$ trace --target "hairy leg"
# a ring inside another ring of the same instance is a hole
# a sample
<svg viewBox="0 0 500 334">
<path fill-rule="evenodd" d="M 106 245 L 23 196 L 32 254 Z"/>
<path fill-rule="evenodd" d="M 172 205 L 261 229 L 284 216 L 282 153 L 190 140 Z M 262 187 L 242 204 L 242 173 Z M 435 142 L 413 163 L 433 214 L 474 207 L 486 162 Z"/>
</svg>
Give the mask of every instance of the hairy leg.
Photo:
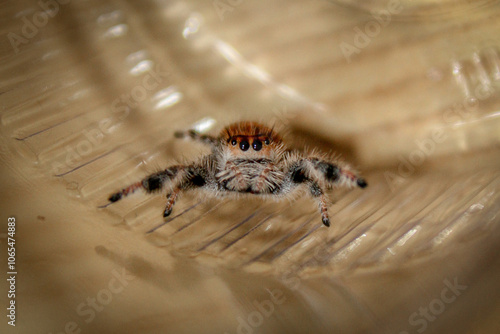
<svg viewBox="0 0 500 334">
<path fill-rule="evenodd" d="M 113 194 L 109 197 L 109 201 L 112 203 L 117 201 L 139 189 L 143 189 L 148 193 L 160 191 L 167 185 L 173 190 L 167 195 L 167 201 L 164 213 L 164 217 L 169 216 L 180 193 L 186 190 L 198 187 L 203 187 L 207 182 L 206 167 L 203 163 L 186 166 L 179 165 L 170 167 L 160 172 L 152 174 L 142 180 L 131 185 Z"/>
<path fill-rule="evenodd" d="M 300 160 L 304 170 L 311 169 L 315 171 L 319 174 L 319 178 L 323 180 L 329 186 L 339 185 L 350 186 L 357 186 L 361 188 L 365 188 L 367 186 L 367 182 L 362 178 L 359 177 L 346 166 L 340 166 L 336 163 L 316 158 L 308 158 L 306 159 Z M 315 174 L 310 172 L 307 174 Z"/>
<path fill-rule="evenodd" d="M 166 217 L 170 215 L 172 211 L 174 205 L 178 196 L 181 191 L 181 188 L 177 187 L 176 187 L 172 192 L 167 195 L 167 202 L 166 207 L 164 211 L 163 217 Z"/>
<path fill-rule="evenodd" d="M 328 211 L 328 201 L 326 196 L 321 188 L 317 183 L 313 182 L 311 182 L 310 187 L 309 185 L 311 195 L 317 200 L 319 207 L 322 219 L 323 224 L 328 227 L 330 226 L 330 221 Z"/>
<path fill-rule="evenodd" d="M 185 131 L 176 131 L 173 135 L 177 138 L 189 138 L 195 141 L 210 145 L 213 149 L 216 145 L 218 140 L 216 137 L 209 135 L 205 134 L 201 134 L 197 132 L 194 130 L 189 130 Z"/>
<path fill-rule="evenodd" d="M 185 168 L 186 167 L 178 165 L 176 166 L 172 166 L 164 170 L 150 175 L 146 177 L 142 180 L 131 185 L 109 196 L 108 200 L 111 202 L 115 202 L 125 197 L 139 189 L 144 189 L 148 193 L 152 193 L 156 191 L 160 191 L 166 184 L 174 181 L 180 174 L 184 172 Z"/>
<path fill-rule="evenodd" d="M 308 187 L 309 193 L 316 201 L 321 214 L 322 222 L 325 226 L 330 227 L 330 220 L 329 216 L 328 209 L 329 202 L 324 190 L 316 181 L 311 179 L 307 177 L 303 169 L 297 165 L 293 165 L 288 172 L 287 176 L 280 184 L 277 188 L 278 189 L 277 195 L 285 196 L 295 191 L 299 186 L 304 185 Z"/>
<path fill-rule="evenodd" d="M 177 199 L 181 192 L 185 191 L 190 189 L 204 187 L 207 183 L 207 177 L 206 170 L 200 165 L 190 165 L 192 166 L 187 166 L 184 170 L 185 173 L 183 178 L 179 179 L 179 181 L 174 185 L 172 190 L 167 196 L 167 201 L 163 216 L 166 217 L 170 215 Z"/>
<path fill-rule="evenodd" d="M 288 181 L 291 184 L 308 184 L 311 196 L 317 200 L 322 217 L 322 221 L 325 226 L 330 226 L 330 221 L 328 211 L 328 200 L 325 194 L 323 187 L 327 188 L 336 185 L 357 186 L 363 188 L 367 186 L 366 180 L 358 177 L 346 167 L 341 167 L 332 162 L 322 160 L 315 158 L 303 158 L 293 162 L 286 170 Z"/>
</svg>

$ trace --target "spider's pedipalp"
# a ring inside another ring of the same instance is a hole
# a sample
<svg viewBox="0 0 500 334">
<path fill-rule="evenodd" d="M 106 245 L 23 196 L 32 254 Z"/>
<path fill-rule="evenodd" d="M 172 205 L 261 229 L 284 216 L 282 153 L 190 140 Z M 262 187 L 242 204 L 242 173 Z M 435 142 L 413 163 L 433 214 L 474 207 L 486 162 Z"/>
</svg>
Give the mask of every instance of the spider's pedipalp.
<svg viewBox="0 0 500 334">
<path fill-rule="evenodd" d="M 239 166 L 233 161 L 228 161 L 224 169 L 216 175 L 216 177 L 220 183 L 223 187 L 223 188 L 231 191 L 235 191 L 242 192 L 247 190 L 248 179 L 242 172 Z"/>
</svg>

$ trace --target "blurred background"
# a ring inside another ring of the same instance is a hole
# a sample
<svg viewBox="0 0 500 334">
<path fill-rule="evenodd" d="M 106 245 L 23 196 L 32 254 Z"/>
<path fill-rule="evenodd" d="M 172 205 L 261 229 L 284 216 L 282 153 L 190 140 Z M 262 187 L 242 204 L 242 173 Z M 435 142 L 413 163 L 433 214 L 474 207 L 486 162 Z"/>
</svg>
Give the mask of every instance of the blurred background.
<svg viewBox="0 0 500 334">
<path fill-rule="evenodd" d="M 2 190 L 0 243 L 7 250 L 7 217 L 16 217 L 16 327 L 9 326 L 3 315 L 2 333 L 431 333 L 498 333 L 500 329 L 499 253 L 500 247 L 500 4 L 496 1 L 373 0 L 255 1 L 236 0 L 176 1 L 17 0 L 0 2 L 0 158 Z M 331 192 L 332 227 L 323 227 L 314 202 L 307 198 L 281 203 L 240 200 L 208 200 L 188 193 L 179 200 L 171 217 L 163 221 L 164 196 L 136 195 L 102 209 L 110 193 L 172 163 L 193 159 L 208 151 L 202 145 L 173 139 L 174 131 L 187 128 L 214 134 L 230 122 L 247 119 L 278 125 L 294 147 L 336 152 L 356 167 L 369 182 L 368 189 Z M 0 298 L 8 305 L 6 279 L 2 279 Z M 7 253 L 2 251 L 0 262 L 7 268 Z"/>
</svg>

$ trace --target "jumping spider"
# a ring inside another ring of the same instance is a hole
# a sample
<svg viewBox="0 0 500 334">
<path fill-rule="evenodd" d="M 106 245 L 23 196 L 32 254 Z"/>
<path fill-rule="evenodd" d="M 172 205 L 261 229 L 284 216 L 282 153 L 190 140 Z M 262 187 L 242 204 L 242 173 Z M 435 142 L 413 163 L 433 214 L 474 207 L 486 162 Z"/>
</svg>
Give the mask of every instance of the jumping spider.
<svg viewBox="0 0 500 334">
<path fill-rule="evenodd" d="M 240 122 L 231 125 L 222 130 L 218 137 L 202 134 L 192 130 L 174 133 L 176 138 L 187 138 L 207 144 L 211 147 L 212 152 L 202 157 L 199 161 L 184 165 L 174 165 L 151 175 L 111 195 L 108 201 L 115 202 L 141 188 L 148 193 L 158 192 L 165 188 L 169 189 L 164 217 L 169 216 L 177 198 L 181 192 L 193 189 L 202 189 L 213 196 L 220 197 L 225 195 L 246 193 L 269 198 L 280 199 L 295 194 L 301 188 L 306 190 L 319 204 L 323 224 L 330 227 L 330 221 L 327 209 L 328 203 L 325 190 L 338 186 L 366 188 L 367 184 L 365 180 L 359 177 L 345 164 L 313 155 L 307 155 L 287 148 L 280 135 L 270 128 L 255 122 Z"/>
</svg>

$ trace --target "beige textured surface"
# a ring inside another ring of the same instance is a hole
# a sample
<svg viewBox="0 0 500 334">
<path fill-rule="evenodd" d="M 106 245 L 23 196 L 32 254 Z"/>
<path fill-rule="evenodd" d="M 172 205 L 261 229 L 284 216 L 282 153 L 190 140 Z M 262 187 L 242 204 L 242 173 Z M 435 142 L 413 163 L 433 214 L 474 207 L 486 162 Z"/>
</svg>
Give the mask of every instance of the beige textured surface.
<svg viewBox="0 0 500 334">
<path fill-rule="evenodd" d="M 37 2 L 15 1 L 1 3 L 0 84 L 2 215 L 1 245 L 5 251 L 7 216 L 17 217 L 17 327 L 0 324 L 2 333 L 53 333 L 70 332 L 73 324 L 83 333 L 448 333 L 499 333 L 500 227 L 500 57 L 500 7 L 494 1 L 462 2 L 399 2 L 402 10 L 361 45 L 356 33 L 377 22 L 369 11 L 389 8 L 383 2 L 318 1 L 72 1 L 59 7 L 29 38 L 22 27 L 42 10 Z M 295 145 L 338 151 L 362 170 L 370 185 L 366 190 L 332 192 L 332 228 L 323 228 L 316 208 L 308 198 L 278 204 L 243 200 L 206 201 L 190 193 L 180 199 L 170 220 L 162 221 L 164 197 L 137 195 L 100 210 L 111 192 L 161 167 L 205 152 L 202 146 L 172 139 L 174 130 L 187 128 L 203 119 L 215 121 L 213 131 L 234 120 L 251 118 L 280 124 Z M 342 51 L 343 42 L 356 46 L 359 52 L 347 59 Z M 12 33 L 25 37 L 21 45 L 11 45 Z M 98 313 L 86 304 L 96 297 Z M 115 280 L 125 269 L 130 280 Z M 0 295 L 5 299 L 7 288 L 4 279 Z M 0 264 L 8 258 L 2 250 Z"/>
</svg>

